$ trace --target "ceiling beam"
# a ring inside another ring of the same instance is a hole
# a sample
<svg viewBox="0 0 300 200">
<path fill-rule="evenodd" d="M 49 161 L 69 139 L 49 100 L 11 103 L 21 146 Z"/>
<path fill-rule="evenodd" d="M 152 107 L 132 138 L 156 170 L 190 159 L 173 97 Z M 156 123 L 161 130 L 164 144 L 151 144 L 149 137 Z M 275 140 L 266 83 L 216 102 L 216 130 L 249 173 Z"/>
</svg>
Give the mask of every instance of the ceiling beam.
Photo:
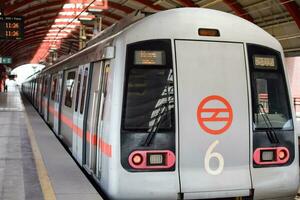
<svg viewBox="0 0 300 200">
<path fill-rule="evenodd" d="M 68 37 L 64 38 L 60 37 L 54 37 L 56 36 L 50 37 L 46 36 L 46 34 L 40 34 L 27 38 L 20 43 L 12 43 L 6 46 L 5 50 L 1 52 L 7 54 L 11 54 L 11 51 L 15 52 L 16 49 L 23 47 L 30 46 L 33 42 L 38 41 L 40 41 L 40 44 L 43 45 L 43 40 L 49 38 L 56 40 L 56 43 L 60 43 L 61 41 L 61 39 L 65 39 Z"/>
<path fill-rule="evenodd" d="M 223 2 L 227 5 L 239 16 L 251 22 L 254 22 L 254 20 L 252 16 L 248 14 L 246 10 L 236 1 L 238 0 L 223 0 Z"/>
<path fill-rule="evenodd" d="M 51 10 L 38 12 L 31 15 L 26 16 L 25 24 L 26 23 L 35 23 L 32 21 L 36 21 L 42 18 L 46 18 L 43 16 L 48 15 L 57 15 L 57 19 L 64 18 L 70 18 L 70 16 L 72 16 L 72 18 L 75 18 L 79 12 L 80 13 L 82 10 L 83 9 L 75 8 L 65 8 L 59 11 L 57 10 Z M 115 20 L 119 20 L 123 17 L 116 14 L 111 13 L 107 11 L 104 11 L 100 13 L 102 16 L 111 18 Z M 71 12 L 75 13 L 73 15 L 59 15 L 60 12 Z M 87 15 L 89 16 L 82 16 L 85 17 L 92 18 L 95 16 L 91 15 Z"/>
<path fill-rule="evenodd" d="M 10 15 L 15 12 L 16 12 L 16 10 L 27 4 L 27 5 L 33 2 L 32 0 L 25 0 L 17 2 L 16 2 L 12 5 L 7 6 L 7 9 L 4 10 L 4 12 L 6 15 Z M 46 7 L 52 5 L 52 6 L 55 5 L 62 5 L 63 3 L 63 1 L 61 0 L 53 0 L 55 1 L 42 3 L 39 5 L 42 7 Z M 32 6 L 34 7 L 29 7 L 26 9 L 25 10 L 31 9 L 29 10 L 32 11 L 38 6 Z"/>
<path fill-rule="evenodd" d="M 300 30 L 300 11 L 299 7 L 295 1 L 285 0 L 280 0 L 280 1 L 282 4 L 290 14 L 292 16 L 298 27 Z"/>
<path fill-rule="evenodd" d="M 39 41 L 41 42 L 45 36 L 43 35 L 38 35 L 36 36 L 31 38 L 23 41 L 22 43 L 14 43 L 7 45 L 6 49 L 3 51 L 1 52 L 7 54 L 11 54 L 12 51 L 16 52 L 15 51 L 18 49 L 23 46 L 31 45 L 33 43 L 31 42 Z"/>
<path fill-rule="evenodd" d="M 47 25 L 51 24 L 51 26 L 54 25 L 75 25 L 80 26 L 81 23 L 79 21 L 77 22 L 72 22 L 72 23 L 65 21 L 67 22 L 55 22 L 56 19 L 71 19 L 75 18 L 71 16 L 62 17 L 53 16 L 49 17 L 43 17 L 39 19 L 29 22 L 25 23 L 25 28 L 31 28 L 36 26 L 40 26 L 40 24 L 47 24 Z M 112 23 L 106 20 L 102 20 L 102 24 L 108 26 L 112 25 Z M 92 24 L 91 26 L 93 26 Z"/>
<path fill-rule="evenodd" d="M 57 15 L 53 16 L 48 16 L 46 17 L 42 16 L 29 21 L 30 20 L 25 20 L 25 28 L 26 26 L 27 25 L 32 24 L 42 21 L 51 21 L 49 20 L 53 21 L 57 19 L 63 19 L 72 20 L 77 16 L 75 15 L 60 15 L 56 16 Z M 83 16 L 86 18 L 92 19 L 95 17 L 90 15 L 88 16 Z M 107 25 L 107 21 L 103 22 Z M 65 22 L 68 23 L 70 22 Z M 55 22 L 54 23 L 55 25 Z"/>
<path fill-rule="evenodd" d="M 113 2 L 109 1 L 108 4 L 109 7 L 112 8 L 123 11 L 124 12 L 128 14 L 133 12 L 135 10 L 131 8 L 120 4 L 118 3 Z"/>
<path fill-rule="evenodd" d="M 165 8 L 159 5 L 154 5 L 152 1 L 146 0 L 133 0 L 148 7 L 155 10 L 164 10 Z"/>
<path fill-rule="evenodd" d="M 198 6 L 191 0 L 178 0 L 178 2 L 182 5 L 186 7 L 200 7 Z"/>
</svg>

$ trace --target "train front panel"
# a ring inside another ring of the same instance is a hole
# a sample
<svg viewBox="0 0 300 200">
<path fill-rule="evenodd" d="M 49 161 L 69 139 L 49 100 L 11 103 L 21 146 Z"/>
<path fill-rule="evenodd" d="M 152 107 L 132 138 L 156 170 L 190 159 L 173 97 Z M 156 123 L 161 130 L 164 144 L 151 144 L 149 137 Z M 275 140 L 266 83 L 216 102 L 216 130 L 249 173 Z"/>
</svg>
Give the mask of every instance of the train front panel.
<svg viewBox="0 0 300 200">
<path fill-rule="evenodd" d="M 298 189 L 299 182 L 298 173 L 299 175 L 298 158 L 298 152 L 296 134 L 291 101 L 288 88 L 288 84 L 283 63 L 283 57 L 279 49 L 274 49 L 264 46 L 256 44 L 247 44 L 246 48 L 249 68 L 249 80 L 251 95 L 251 131 L 253 140 L 252 143 L 252 161 L 251 166 L 254 194 L 255 199 L 294 199 L 294 196 Z"/>
<path fill-rule="evenodd" d="M 128 184 L 138 189 L 140 183 L 146 180 L 145 185 L 142 190 L 135 190 L 124 196 L 125 199 L 138 197 L 142 193 L 146 199 L 156 199 L 162 184 L 170 187 L 163 187 L 160 198 L 164 199 L 173 198 L 176 194 L 178 198 L 187 199 L 233 198 L 238 197 L 259 199 L 278 198 L 288 198 L 293 196 L 297 187 L 297 164 L 292 113 L 284 70 L 281 57 L 277 51 L 267 47 L 239 42 L 227 42 L 161 39 L 143 41 L 127 45 L 127 50 L 121 125 L 121 165 L 126 172 L 119 184 Z M 119 189 L 120 194 L 126 194 L 125 190 Z M 172 56 L 173 62 L 169 60 L 168 56 Z M 174 48 L 171 55 L 170 47 Z"/>
</svg>

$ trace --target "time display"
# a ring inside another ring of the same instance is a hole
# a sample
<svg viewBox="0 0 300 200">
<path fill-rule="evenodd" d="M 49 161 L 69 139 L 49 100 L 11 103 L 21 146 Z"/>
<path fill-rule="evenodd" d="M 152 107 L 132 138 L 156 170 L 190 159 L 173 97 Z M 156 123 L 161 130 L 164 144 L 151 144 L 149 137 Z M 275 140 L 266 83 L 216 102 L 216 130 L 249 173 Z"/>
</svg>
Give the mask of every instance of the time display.
<svg viewBox="0 0 300 200">
<path fill-rule="evenodd" d="M 20 37 L 20 32 L 19 31 L 7 30 L 6 31 L 6 35 L 5 33 L 6 37 Z"/>
<path fill-rule="evenodd" d="M 19 29 L 20 28 L 20 24 L 16 22 L 6 22 L 6 29 Z"/>
<path fill-rule="evenodd" d="M 5 40 L 20 40 L 24 39 L 24 21 L 23 17 L 16 17 L 4 16 L 0 16 L 0 39 Z"/>
</svg>

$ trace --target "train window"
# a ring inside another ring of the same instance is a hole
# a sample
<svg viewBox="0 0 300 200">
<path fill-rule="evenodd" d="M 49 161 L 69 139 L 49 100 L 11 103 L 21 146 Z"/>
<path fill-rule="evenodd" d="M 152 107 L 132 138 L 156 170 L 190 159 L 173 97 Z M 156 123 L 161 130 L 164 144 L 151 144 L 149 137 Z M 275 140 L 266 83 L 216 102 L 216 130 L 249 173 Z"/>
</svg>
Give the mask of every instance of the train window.
<svg viewBox="0 0 300 200">
<path fill-rule="evenodd" d="M 128 46 L 126 66 L 127 73 L 123 109 L 123 117 L 122 128 L 126 131 L 135 131 L 145 132 L 170 131 L 174 130 L 174 91 L 173 76 L 171 52 L 169 40 L 158 40 L 154 42 L 148 41 L 131 45 Z M 156 52 L 158 58 L 154 58 L 155 63 L 151 64 L 142 62 L 136 62 L 136 52 Z M 161 60 L 164 55 L 164 53 L 166 58 Z M 158 67 L 157 63 L 161 63 Z"/>
<path fill-rule="evenodd" d="M 46 96 L 46 87 L 47 79 L 45 76 L 43 80 L 43 85 L 42 90 L 43 96 Z"/>
<path fill-rule="evenodd" d="M 56 77 L 52 80 L 51 93 L 51 100 L 55 101 L 53 100 L 55 100 L 56 88 L 57 82 L 57 78 Z"/>
<path fill-rule="evenodd" d="M 72 72 L 68 72 L 67 77 L 67 79 L 65 83 L 66 87 L 65 96 L 65 106 L 66 106 L 71 108 L 72 106 L 73 95 L 74 85 L 75 75 L 76 75 L 75 71 L 70 71 Z"/>
<path fill-rule="evenodd" d="M 87 84 L 88 68 L 85 68 L 83 80 L 82 89 L 81 97 L 80 110 L 80 114 L 84 113 L 83 112 L 85 101 L 85 96 Z"/>
<path fill-rule="evenodd" d="M 108 84 L 108 77 L 110 70 L 110 64 L 108 63 L 106 63 L 104 68 L 103 69 L 102 73 L 101 71 L 102 76 L 101 91 L 101 101 L 99 117 L 100 116 L 99 120 L 100 118 L 101 122 L 104 118 L 104 107 L 107 90 Z"/>
<path fill-rule="evenodd" d="M 78 108 L 78 104 L 80 91 L 81 79 L 81 71 L 78 76 L 77 83 L 76 97 L 75 104 L 75 112 L 77 112 Z"/>
<path fill-rule="evenodd" d="M 248 54 L 251 77 L 252 104 L 253 108 L 253 121 L 255 129 L 261 129 L 272 128 L 288 130 L 293 129 L 293 125 L 292 121 L 291 110 L 289 101 L 287 88 L 286 81 L 281 58 L 280 53 L 268 48 L 256 45 L 252 45 L 248 44 Z"/>
</svg>

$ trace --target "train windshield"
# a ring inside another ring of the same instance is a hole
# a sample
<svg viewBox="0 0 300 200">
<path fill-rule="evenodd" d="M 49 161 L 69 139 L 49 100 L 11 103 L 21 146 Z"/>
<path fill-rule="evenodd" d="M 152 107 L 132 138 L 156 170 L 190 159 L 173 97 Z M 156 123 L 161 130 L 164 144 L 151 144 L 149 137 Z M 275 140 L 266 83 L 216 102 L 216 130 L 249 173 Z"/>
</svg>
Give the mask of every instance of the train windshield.
<svg viewBox="0 0 300 200">
<path fill-rule="evenodd" d="M 157 41 L 146 46 L 144 41 L 142 44 L 134 44 L 133 46 L 129 46 L 126 70 L 126 80 L 123 109 L 123 118 L 122 127 L 124 131 L 151 132 L 166 131 L 170 131 L 174 129 L 174 100 L 173 73 L 171 61 L 168 48 L 163 46 L 170 45 L 164 41 Z M 163 43 L 159 45 L 156 43 Z"/>
<path fill-rule="evenodd" d="M 289 130 L 293 129 L 292 117 L 291 113 L 286 81 L 284 73 L 283 66 L 281 58 L 280 53 L 268 48 L 255 45 L 248 45 L 248 54 L 251 77 L 252 103 L 254 129 L 264 129 L 271 128 L 278 129 Z"/>
</svg>

